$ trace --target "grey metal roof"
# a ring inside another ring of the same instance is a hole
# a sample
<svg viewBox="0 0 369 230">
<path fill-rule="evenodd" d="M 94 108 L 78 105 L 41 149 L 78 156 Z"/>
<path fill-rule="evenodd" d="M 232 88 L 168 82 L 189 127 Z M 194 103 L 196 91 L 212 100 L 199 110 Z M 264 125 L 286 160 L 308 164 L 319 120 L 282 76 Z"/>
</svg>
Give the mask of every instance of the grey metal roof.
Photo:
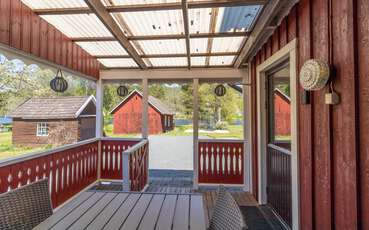
<svg viewBox="0 0 369 230">
<path fill-rule="evenodd" d="M 161 113 L 165 115 L 173 115 L 176 113 L 173 111 L 165 104 L 159 99 L 155 97 L 149 95 L 148 99 L 148 103 L 155 108 Z M 129 98 L 134 94 L 136 93 L 137 94 L 142 98 L 142 94 L 141 92 L 137 90 L 133 90 L 130 94 L 117 105 L 110 113 L 113 114 L 117 108 L 118 108 Z"/>
<path fill-rule="evenodd" d="M 10 115 L 10 116 L 14 118 L 31 119 L 56 119 L 77 118 L 85 107 L 92 101 L 95 103 L 95 98 L 92 96 L 64 96 L 62 97 L 34 97 L 27 100 L 17 107 Z"/>
</svg>

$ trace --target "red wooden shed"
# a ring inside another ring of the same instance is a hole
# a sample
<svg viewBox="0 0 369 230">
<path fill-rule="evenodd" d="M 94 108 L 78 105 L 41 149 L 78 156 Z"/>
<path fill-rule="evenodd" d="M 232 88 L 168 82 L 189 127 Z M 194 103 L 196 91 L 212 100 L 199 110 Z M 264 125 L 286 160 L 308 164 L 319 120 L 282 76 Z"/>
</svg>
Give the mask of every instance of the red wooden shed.
<svg viewBox="0 0 369 230">
<path fill-rule="evenodd" d="M 136 90 L 134 90 L 110 112 L 113 114 L 113 130 L 114 134 L 125 134 L 140 133 L 142 129 L 142 93 Z M 149 106 L 148 110 L 149 116 L 149 122 L 148 126 L 149 130 L 149 134 L 156 134 L 168 131 L 174 129 L 174 124 L 173 120 L 174 116 L 174 112 L 166 105 L 162 101 L 152 96 L 148 97 Z"/>
</svg>

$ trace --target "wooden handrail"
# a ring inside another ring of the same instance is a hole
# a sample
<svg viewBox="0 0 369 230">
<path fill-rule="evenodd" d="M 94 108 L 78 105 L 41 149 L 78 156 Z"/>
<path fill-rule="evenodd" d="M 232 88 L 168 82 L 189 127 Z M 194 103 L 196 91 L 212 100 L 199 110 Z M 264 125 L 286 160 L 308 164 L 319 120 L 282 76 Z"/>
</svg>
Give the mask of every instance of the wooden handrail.
<svg viewBox="0 0 369 230">
<path fill-rule="evenodd" d="M 290 155 L 291 153 L 291 151 L 287 149 L 281 147 L 273 144 L 268 144 L 268 147 L 283 153 L 286 154 Z"/>
</svg>

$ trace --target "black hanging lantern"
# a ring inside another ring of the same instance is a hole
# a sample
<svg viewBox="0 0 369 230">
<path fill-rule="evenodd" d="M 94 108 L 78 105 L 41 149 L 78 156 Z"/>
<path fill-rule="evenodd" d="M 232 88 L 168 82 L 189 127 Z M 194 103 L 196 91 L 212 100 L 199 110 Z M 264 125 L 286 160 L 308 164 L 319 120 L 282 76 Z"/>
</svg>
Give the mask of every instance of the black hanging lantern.
<svg viewBox="0 0 369 230">
<path fill-rule="evenodd" d="M 122 85 L 118 87 L 117 90 L 117 94 L 122 97 L 124 97 L 128 95 L 128 91 L 129 92 L 127 87 Z"/>
<path fill-rule="evenodd" d="M 225 95 L 226 94 L 226 90 L 225 86 L 221 85 L 217 85 L 214 91 L 215 94 L 219 97 L 221 97 Z"/>
<path fill-rule="evenodd" d="M 62 71 L 59 69 L 58 68 L 55 78 L 51 80 L 50 85 L 50 86 L 53 91 L 61 93 L 66 91 L 68 88 L 68 82 L 64 79 Z"/>
</svg>

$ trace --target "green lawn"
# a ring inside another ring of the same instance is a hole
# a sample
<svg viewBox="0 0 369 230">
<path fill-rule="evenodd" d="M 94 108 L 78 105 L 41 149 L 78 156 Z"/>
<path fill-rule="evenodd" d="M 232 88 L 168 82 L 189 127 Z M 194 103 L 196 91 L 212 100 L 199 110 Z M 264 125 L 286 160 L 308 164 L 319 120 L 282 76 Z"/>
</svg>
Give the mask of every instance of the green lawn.
<svg viewBox="0 0 369 230">
<path fill-rule="evenodd" d="M 23 154 L 32 152 L 36 152 L 48 149 L 49 149 L 53 146 L 48 145 L 41 147 L 34 148 L 30 147 L 14 146 L 12 144 L 12 133 L 10 132 L 1 132 L 0 135 L 0 160 L 7 158 L 14 157 Z"/>
<path fill-rule="evenodd" d="M 113 124 L 108 124 L 104 126 L 105 135 L 109 137 L 113 137 L 130 138 L 141 137 L 141 134 L 140 133 L 136 134 L 114 134 L 113 131 Z"/>
<path fill-rule="evenodd" d="M 228 139 L 232 138 L 239 139 L 243 139 L 243 129 L 242 125 L 229 125 L 227 131 L 228 129 L 229 133 L 212 133 L 200 132 L 199 135 L 201 137 L 215 138 L 220 139 L 224 138 Z M 194 134 L 191 132 L 184 132 L 187 130 L 192 130 L 192 125 L 184 125 L 182 126 L 178 126 L 173 130 L 162 134 L 160 135 L 171 136 L 191 136 Z"/>
</svg>

